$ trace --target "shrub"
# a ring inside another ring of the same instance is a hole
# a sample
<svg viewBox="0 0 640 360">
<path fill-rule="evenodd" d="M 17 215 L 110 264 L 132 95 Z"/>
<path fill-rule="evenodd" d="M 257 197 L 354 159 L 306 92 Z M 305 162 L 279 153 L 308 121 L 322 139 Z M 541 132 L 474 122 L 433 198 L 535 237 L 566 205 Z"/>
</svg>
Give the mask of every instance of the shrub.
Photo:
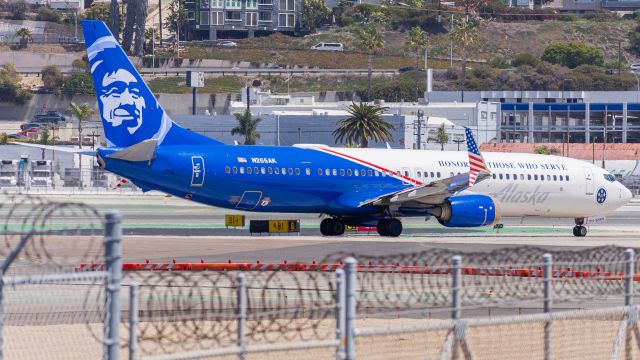
<svg viewBox="0 0 640 360">
<path fill-rule="evenodd" d="M 44 6 L 43 6 L 38 9 L 37 17 L 36 15 L 36 20 L 41 21 L 53 22 L 58 23 L 61 21 L 61 16 L 60 12 L 54 9 Z"/>
<path fill-rule="evenodd" d="M 537 146 L 534 148 L 534 152 L 535 154 L 550 155 L 551 153 L 551 151 L 548 146 L 543 145 L 539 145 L 541 146 Z"/>
<path fill-rule="evenodd" d="M 578 41 L 574 41 L 570 42 L 555 42 L 546 47 L 542 56 L 542 60 L 552 63 L 562 65 L 572 69 L 582 65 L 592 65 L 601 66 L 604 61 L 604 56 L 601 50 L 600 50 L 594 46 L 590 46 Z"/>
<path fill-rule="evenodd" d="M 491 59 L 486 63 L 490 66 L 494 68 L 500 69 L 504 69 L 509 68 L 510 64 L 509 63 L 505 58 L 501 57 L 496 57 Z"/>
<path fill-rule="evenodd" d="M 511 62 L 512 66 L 517 67 L 524 65 L 529 65 L 527 66 L 535 67 L 539 64 L 540 60 L 536 57 L 533 55 L 529 53 L 522 53 L 517 55 L 516 55 L 512 61 Z"/>
<path fill-rule="evenodd" d="M 60 70 L 54 65 L 50 65 L 45 67 L 41 70 L 42 80 L 45 87 L 57 89 L 61 88 L 64 82 L 64 77 Z"/>
</svg>

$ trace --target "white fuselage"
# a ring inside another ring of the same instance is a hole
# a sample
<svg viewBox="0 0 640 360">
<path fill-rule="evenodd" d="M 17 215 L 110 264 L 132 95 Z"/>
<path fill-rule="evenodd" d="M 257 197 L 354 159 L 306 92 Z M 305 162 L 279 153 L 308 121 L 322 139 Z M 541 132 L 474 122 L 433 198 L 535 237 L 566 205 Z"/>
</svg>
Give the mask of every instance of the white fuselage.
<svg viewBox="0 0 640 360">
<path fill-rule="evenodd" d="M 614 210 L 626 204 L 632 196 L 629 190 L 620 183 L 614 180 L 608 172 L 597 166 L 583 161 L 559 156 L 516 153 L 482 153 L 492 176 L 478 183 L 469 190 L 463 191 L 493 196 L 500 203 L 502 216 L 514 217 L 531 216 L 578 218 L 600 215 Z M 447 178 L 459 173 L 467 173 L 469 169 L 467 152 L 414 150 L 339 148 L 340 152 L 389 169 L 424 183 Z"/>
</svg>

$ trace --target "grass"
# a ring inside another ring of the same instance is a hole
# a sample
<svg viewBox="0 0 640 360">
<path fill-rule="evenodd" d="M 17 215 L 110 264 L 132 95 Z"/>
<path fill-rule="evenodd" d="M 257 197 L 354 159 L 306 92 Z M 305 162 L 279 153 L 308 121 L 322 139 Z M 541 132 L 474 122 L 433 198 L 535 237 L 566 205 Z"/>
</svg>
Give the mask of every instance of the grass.
<svg viewBox="0 0 640 360">
<path fill-rule="evenodd" d="M 201 93 L 238 93 L 244 85 L 245 83 L 242 78 L 233 76 L 225 76 L 221 77 L 205 79 L 205 86 L 197 91 Z M 152 92 L 157 93 L 170 93 L 177 94 L 190 93 L 192 88 L 186 87 L 185 77 L 166 77 L 164 78 L 156 78 L 152 79 L 147 82 Z"/>
</svg>

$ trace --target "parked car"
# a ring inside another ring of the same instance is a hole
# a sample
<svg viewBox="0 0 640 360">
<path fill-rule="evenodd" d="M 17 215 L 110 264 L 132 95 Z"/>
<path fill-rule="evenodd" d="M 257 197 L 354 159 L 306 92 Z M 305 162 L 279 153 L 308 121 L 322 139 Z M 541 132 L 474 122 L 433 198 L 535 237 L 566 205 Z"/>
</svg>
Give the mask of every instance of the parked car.
<svg viewBox="0 0 640 360">
<path fill-rule="evenodd" d="M 10 134 L 6 137 L 9 139 L 25 139 L 26 137 L 26 136 L 19 134 Z"/>
<path fill-rule="evenodd" d="M 238 44 L 236 42 L 229 40 L 223 40 L 218 43 L 218 46 L 225 47 L 237 47 Z"/>
<path fill-rule="evenodd" d="M 33 122 L 35 123 L 49 125 L 47 126 L 53 127 L 58 125 L 58 123 L 63 121 L 60 117 L 54 116 L 42 116 L 38 117 L 34 117 Z"/>
<path fill-rule="evenodd" d="M 414 71 L 416 68 L 412 66 L 405 66 L 398 69 L 398 71 L 399 73 L 403 73 L 411 71 Z"/>
<path fill-rule="evenodd" d="M 321 42 L 311 47 L 312 50 L 327 51 L 337 51 L 341 52 L 344 51 L 343 46 L 341 43 L 329 43 Z"/>
<path fill-rule="evenodd" d="M 637 64 L 631 64 L 630 66 L 630 70 L 633 71 L 640 71 L 640 63 L 635 63 Z"/>
<path fill-rule="evenodd" d="M 66 121 L 66 115 L 58 111 L 48 111 L 44 114 L 39 114 L 35 116 L 52 116 L 59 117 L 62 121 Z"/>
<path fill-rule="evenodd" d="M 24 131 L 28 129 L 36 129 L 41 130 L 48 129 L 48 124 L 38 123 L 26 123 L 19 126 L 22 131 Z"/>
</svg>

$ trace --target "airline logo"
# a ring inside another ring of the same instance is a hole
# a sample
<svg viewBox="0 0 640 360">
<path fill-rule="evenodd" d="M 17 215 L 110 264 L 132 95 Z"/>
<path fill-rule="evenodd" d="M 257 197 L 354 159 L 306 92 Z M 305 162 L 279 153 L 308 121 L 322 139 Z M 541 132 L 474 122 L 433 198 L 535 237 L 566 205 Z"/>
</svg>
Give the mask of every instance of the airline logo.
<svg viewBox="0 0 640 360">
<path fill-rule="evenodd" d="M 597 191 L 596 196 L 596 200 L 598 204 L 602 204 L 606 201 L 607 193 L 605 189 L 603 188 L 601 188 Z"/>
</svg>

